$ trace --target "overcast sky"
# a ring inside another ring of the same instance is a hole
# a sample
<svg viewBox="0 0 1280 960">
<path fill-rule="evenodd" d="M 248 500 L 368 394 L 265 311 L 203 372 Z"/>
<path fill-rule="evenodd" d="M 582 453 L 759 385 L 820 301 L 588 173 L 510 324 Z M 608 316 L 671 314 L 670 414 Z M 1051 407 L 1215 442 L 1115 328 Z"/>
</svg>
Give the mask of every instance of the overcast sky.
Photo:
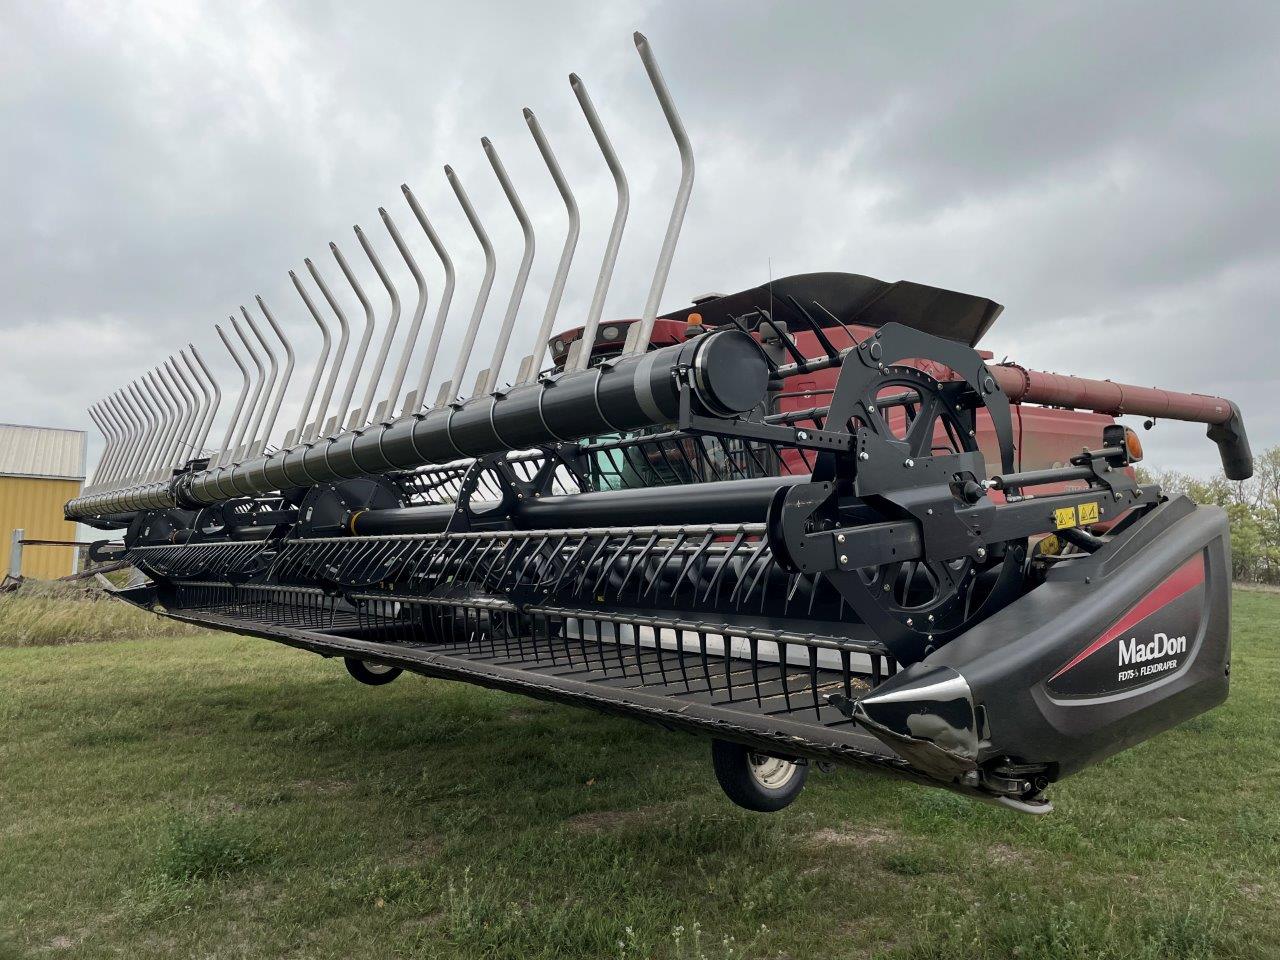
<svg viewBox="0 0 1280 960">
<path fill-rule="evenodd" d="M 0 421 L 90 428 L 84 407 L 193 341 L 231 393 L 234 371 L 211 326 L 260 293 L 299 344 L 300 368 L 308 368 L 318 347 L 314 326 L 286 276 L 311 256 L 354 320 L 363 316 L 327 247 L 340 244 L 386 323 L 388 300 L 351 230 L 362 224 L 392 275 L 411 315 L 416 290 L 376 211 L 386 205 L 426 273 L 433 319 L 442 270 L 398 189 L 412 186 L 455 259 L 460 277 L 430 395 L 449 372 L 479 284 L 483 260 L 441 170 L 453 164 L 497 247 L 498 273 L 468 380 L 486 363 L 520 261 L 521 233 L 478 144 L 492 137 L 535 223 L 538 250 L 503 379 L 529 349 L 565 233 L 564 209 L 520 114 L 527 105 L 540 119 L 583 208 L 583 231 L 558 325 L 576 325 L 586 312 L 613 210 L 613 186 L 567 83 L 572 70 L 585 80 L 629 175 L 633 206 L 605 316 L 639 316 L 679 175 L 675 149 L 630 38 L 636 28 L 649 36 L 694 143 L 698 179 L 663 305 L 673 310 L 703 291 L 729 292 L 793 273 L 830 269 L 917 281 L 994 298 L 1007 308 L 983 345 L 1028 366 L 1228 396 L 1242 406 L 1256 450 L 1280 442 L 1280 233 L 1280 109 L 1280 3 L 965 4 L 565 3 L 67 3 L 0 1 L 0 206 L 6 221 L 0 245 Z M 1210 473 L 1218 463 L 1201 427 L 1165 423 L 1145 437 L 1152 465 Z"/>
</svg>

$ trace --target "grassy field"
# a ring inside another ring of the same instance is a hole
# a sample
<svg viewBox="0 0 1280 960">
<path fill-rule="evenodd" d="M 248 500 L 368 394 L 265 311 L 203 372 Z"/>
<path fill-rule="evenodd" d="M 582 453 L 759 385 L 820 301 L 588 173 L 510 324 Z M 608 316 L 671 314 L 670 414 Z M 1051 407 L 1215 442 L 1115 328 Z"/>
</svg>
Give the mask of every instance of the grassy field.
<svg viewBox="0 0 1280 960">
<path fill-rule="evenodd" d="M 732 958 L 1135 958 L 1280 957 L 1280 656 L 1274 638 L 1280 595 L 1236 594 L 1234 689 L 1229 704 L 1055 788 L 1056 813 L 1040 818 L 1020 817 L 939 792 L 847 772 L 812 777 L 804 798 L 781 815 L 751 815 L 728 805 L 713 781 L 705 742 L 567 708 L 409 675 L 384 688 L 366 688 L 348 679 L 340 664 L 259 640 L 207 633 L 55 646 L 20 645 L 0 610 L 0 958 L 59 956 L 197 957 Z"/>
</svg>

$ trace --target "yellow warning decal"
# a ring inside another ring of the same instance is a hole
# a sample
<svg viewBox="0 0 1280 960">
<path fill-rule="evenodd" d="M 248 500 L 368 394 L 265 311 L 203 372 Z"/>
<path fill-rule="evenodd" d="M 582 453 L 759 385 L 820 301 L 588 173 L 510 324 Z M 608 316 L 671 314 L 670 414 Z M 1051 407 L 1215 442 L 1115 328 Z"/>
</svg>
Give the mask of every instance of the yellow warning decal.
<svg viewBox="0 0 1280 960">
<path fill-rule="evenodd" d="M 1063 529 L 1077 526 L 1077 512 L 1075 506 L 1061 508 L 1055 509 L 1054 514 L 1055 529 Z"/>
<path fill-rule="evenodd" d="M 1055 536 L 1051 534 L 1046 536 L 1039 541 L 1039 546 L 1038 553 L 1043 556 L 1055 556 L 1061 554 L 1061 541 Z"/>
<path fill-rule="evenodd" d="M 1082 526 L 1099 522 L 1100 515 L 1099 502 L 1089 502 L 1080 504 L 1078 508 L 1079 522 Z"/>
</svg>

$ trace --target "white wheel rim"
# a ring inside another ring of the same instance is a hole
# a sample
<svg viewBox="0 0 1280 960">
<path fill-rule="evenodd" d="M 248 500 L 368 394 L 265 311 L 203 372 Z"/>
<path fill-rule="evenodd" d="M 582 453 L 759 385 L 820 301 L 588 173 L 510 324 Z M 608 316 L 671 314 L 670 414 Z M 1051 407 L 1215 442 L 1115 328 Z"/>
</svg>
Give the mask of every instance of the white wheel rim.
<svg viewBox="0 0 1280 960">
<path fill-rule="evenodd" d="M 753 779 L 761 786 L 766 789 L 775 790 L 785 787 L 795 776 L 799 768 L 796 763 L 773 757 L 756 754 L 749 754 L 749 770 Z"/>
<path fill-rule="evenodd" d="M 392 672 L 398 668 L 388 665 L 366 661 L 361 661 L 365 669 L 370 673 L 376 675 L 384 675 Z"/>
</svg>

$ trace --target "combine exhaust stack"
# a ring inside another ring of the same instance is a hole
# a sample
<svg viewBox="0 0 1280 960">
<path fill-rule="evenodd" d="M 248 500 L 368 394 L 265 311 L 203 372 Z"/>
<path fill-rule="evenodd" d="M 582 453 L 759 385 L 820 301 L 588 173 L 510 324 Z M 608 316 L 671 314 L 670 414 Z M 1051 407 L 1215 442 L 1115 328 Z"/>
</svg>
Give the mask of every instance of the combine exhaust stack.
<svg viewBox="0 0 1280 960">
<path fill-rule="evenodd" d="M 524 119 L 566 211 L 567 228 L 539 326 L 511 385 L 500 386 L 537 244 L 520 195 L 489 139 L 481 144 L 525 241 L 488 364 L 469 399 L 461 397 L 491 290 L 498 256 L 456 173 L 444 170 L 487 263 L 450 377 L 425 404 L 455 289 L 453 260 L 414 193 L 401 190 L 446 276 L 419 370 L 411 362 L 429 305 L 427 280 L 390 213 L 378 213 L 417 287 L 409 308 L 359 226 L 354 232 L 391 305 L 386 318 L 336 244 L 330 251 L 365 316 L 352 324 L 315 262 L 303 261 L 332 318 L 297 273 L 289 274 L 321 340 L 295 426 L 274 446 L 278 416 L 295 371 L 295 350 L 263 300 L 256 301 L 273 340 L 247 309 L 217 332 L 241 374 L 219 449 L 205 449 L 224 392 L 194 347 L 90 409 L 107 442 L 93 482 L 66 515 L 124 536 L 95 546 L 97 556 L 125 557 L 150 579 L 118 595 L 169 616 L 344 658 L 356 679 L 383 684 L 405 669 L 597 708 L 713 737 L 716 774 L 733 800 L 756 810 L 778 809 L 796 796 L 811 760 L 840 763 L 916 780 L 1029 812 L 1048 811 L 1047 785 L 1217 704 L 1228 694 L 1230 561 L 1226 515 L 1137 482 L 1138 436 L 1110 419 L 1122 412 L 1205 423 L 1233 480 L 1249 477 L 1253 466 L 1239 410 L 1227 400 L 1054 375 L 991 362 L 976 346 L 1002 308 L 985 298 L 842 273 L 797 276 L 657 315 L 693 181 L 693 152 L 647 40 L 635 37 L 644 67 L 677 145 L 682 175 L 647 299 L 638 320 L 601 322 L 630 200 L 623 168 L 581 78 L 569 81 L 616 186 L 618 200 L 589 310 L 580 327 L 552 336 L 581 223 L 573 191 L 532 111 Z M 402 314 L 409 324 L 401 354 L 388 369 Z"/>
</svg>

